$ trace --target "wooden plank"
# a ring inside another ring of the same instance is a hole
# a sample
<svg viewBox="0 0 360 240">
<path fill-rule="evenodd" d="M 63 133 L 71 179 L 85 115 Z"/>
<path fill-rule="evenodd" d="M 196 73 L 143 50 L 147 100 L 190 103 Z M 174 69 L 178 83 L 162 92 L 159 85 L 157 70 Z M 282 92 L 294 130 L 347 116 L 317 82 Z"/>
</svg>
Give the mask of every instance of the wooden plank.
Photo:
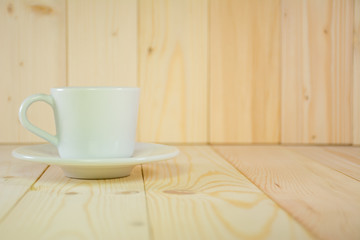
<svg viewBox="0 0 360 240">
<path fill-rule="evenodd" d="M 0 142 L 38 142 L 43 140 L 24 129 L 18 120 L 18 110 L 21 103 L 27 96 L 37 93 L 49 93 L 50 87 L 62 86 L 66 85 L 66 62 L 65 55 L 66 51 L 65 24 L 65 0 L 36 0 L 32 1 L 18 0 L 8 0 L 6 1 L 0 1 L 0 29 L 1 33 L 0 42 L 0 70 L 1 74 L 0 81 L 0 108 L 3 113 L 1 117 L 0 132 Z M 40 103 L 33 106 L 29 109 L 29 119 L 35 124 L 48 131 L 55 133 L 55 125 L 52 112 L 50 107 L 44 108 L 45 103 Z"/>
<path fill-rule="evenodd" d="M 354 85 L 353 92 L 353 143 L 360 146 L 360 0 L 355 0 L 354 3 L 354 29 L 353 62 L 353 81 Z"/>
<path fill-rule="evenodd" d="M 0 222 L 0 233 L 3 239 L 70 239 L 74 238 L 79 239 L 148 239 L 149 235 L 146 208 L 145 196 L 143 182 L 141 172 L 141 166 L 137 166 L 133 171 L 131 177 L 108 180 L 77 180 L 64 177 L 61 169 L 55 166 L 51 166 L 39 180 L 21 200 L 5 219 Z"/>
<path fill-rule="evenodd" d="M 353 151 L 354 147 L 316 147 L 312 146 L 302 147 L 289 147 L 288 148 L 309 158 L 320 163 L 340 172 L 359 181 L 360 181 L 360 150 L 357 154 Z"/>
<path fill-rule="evenodd" d="M 75 0 L 73 1 L 67 1 L 68 21 L 68 82 L 69 86 L 137 86 L 137 1 L 121 0 Z"/>
<path fill-rule="evenodd" d="M 208 44 L 208 11 L 207 0 L 173 0 L 169 1 L 163 0 L 155 1 L 139 0 L 139 68 L 140 86 L 142 90 L 141 97 L 139 123 L 139 137 L 140 141 L 187 143 L 202 143 L 207 142 L 207 67 L 208 57 L 207 52 Z"/>
<path fill-rule="evenodd" d="M 14 145 L 2 145 L 0 148 L 0 215 L 0 222 L 16 203 L 28 190 L 37 179 L 43 172 L 46 169 L 47 165 L 41 164 L 32 163 L 15 159 L 11 155 L 11 151 L 18 146 Z"/>
<path fill-rule="evenodd" d="M 280 0 L 258 0 L 254 1 L 222 0 L 210 0 L 210 15 L 210 142 L 215 143 L 278 143 L 280 139 L 280 6 Z"/>
<path fill-rule="evenodd" d="M 197 147 L 180 147 L 181 154 L 175 159 L 143 166 L 144 181 L 147 194 L 147 203 L 153 239 L 276 239 L 312 239 L 310 235 L 282 209 L 251 183 L 245 177 L 207 146 Z"/>
<path fill-rule="evenodd" d="M 360 147 L 356 146 L 357 147 L 343 147 L 338 146 L 334 147 L 328 147 L 326 148 L 333 149 L 337 149 L 335 150 L 348 154 L 346 155 L 350 155 L 350 159 L 349 157 L 348 160 L 356 164 L 360 164 L 360 160 L 359 162 L 358 158 L 360 155 Z"/>
<path fill-rule="evenodd" d="M 352 60 L 353 50 L 352 46 L 353 36 L 353 0 L 318 1 L 284 0 L 282 4 L 282 112 L 281 143 L 352 143 Z"/>
<path fill-rule="evenodd" d="M 279 146 L 219 146 L 214 148 L 235 166 L 254 183 L 308 229 L 321 239 L 360 239 L 360 220 L 359 216 L 360 208 L 360 182 L 353 179 L 308 158 Z"/>
</svg>

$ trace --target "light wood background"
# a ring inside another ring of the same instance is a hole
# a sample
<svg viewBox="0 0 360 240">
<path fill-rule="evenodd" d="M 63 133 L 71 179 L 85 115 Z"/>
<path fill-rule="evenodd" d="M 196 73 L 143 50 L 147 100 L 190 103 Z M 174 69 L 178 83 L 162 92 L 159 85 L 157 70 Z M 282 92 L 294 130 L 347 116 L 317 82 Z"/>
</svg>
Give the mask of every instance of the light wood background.
<svg viewBox="0 0 360 240">
<path fill-rule="evenodd" d="M 177 143 L 252 143 L 315 144 L 360 144 L 360 0 L 179 0 L 0 0 L 0 108 L 2 115 L 0 119 L 0 143 L 35 142 L 44 141 L 21 128 L 16 112 L 24 98 L 35 93 L 49 93 L 50 87 L 69 86 L 139 86 L 141 90 L 141 106 L 138 123 L 138 141 Z M 50 107 L 39 102 L 29 110 L 31 122 L 55 134 L 54 120 Z"/>
</svg>

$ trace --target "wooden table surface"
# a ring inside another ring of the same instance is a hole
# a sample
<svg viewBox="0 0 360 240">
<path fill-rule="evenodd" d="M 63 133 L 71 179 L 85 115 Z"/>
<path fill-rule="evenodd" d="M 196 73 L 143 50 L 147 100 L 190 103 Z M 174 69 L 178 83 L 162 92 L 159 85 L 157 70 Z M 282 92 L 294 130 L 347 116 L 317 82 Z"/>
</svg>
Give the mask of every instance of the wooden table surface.
<svg viewBox="0 0 360 240">
<path fill-rule="evenodd" d="M 107 180 L 78 180 L 65 177 L 60 168 L 15 159 L 10 155 L 15 145 L 0 145 L 0 239 L 196 239 L 360 239 L 360 148 L 356 147 L 304 146 L 300 147 L 282 146 L 180 146 L 181 154 L 175 159 L 135 167 L 130 177 Z"/>
</svg>

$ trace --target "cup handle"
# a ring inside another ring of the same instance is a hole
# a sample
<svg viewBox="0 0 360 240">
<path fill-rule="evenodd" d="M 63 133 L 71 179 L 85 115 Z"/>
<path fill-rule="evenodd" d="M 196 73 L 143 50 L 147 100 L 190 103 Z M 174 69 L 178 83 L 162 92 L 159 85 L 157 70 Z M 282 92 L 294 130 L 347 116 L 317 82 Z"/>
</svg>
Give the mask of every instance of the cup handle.
<svg viewBox="0 0 360 240">
<path fill-rule="evenodd" d="M 49 95 L 43 94 L 36 94 L 28 97 L 23 101 L 20 107 L 19 112 L 19 118 L 22 125 L 28 130 L 38 136 L 44 139 L 52 144 L 56 146 L 58 145 L 58 138 L 39 128 L 35 126 L 31 123 L 30 122 L 27 117 L 27 111 L 30 105 L 35 102 L 40 101 L 42 101 L 48 104 L 52 107 L 54 112 L 54 102 L 53 98 Z"/>
</svg>

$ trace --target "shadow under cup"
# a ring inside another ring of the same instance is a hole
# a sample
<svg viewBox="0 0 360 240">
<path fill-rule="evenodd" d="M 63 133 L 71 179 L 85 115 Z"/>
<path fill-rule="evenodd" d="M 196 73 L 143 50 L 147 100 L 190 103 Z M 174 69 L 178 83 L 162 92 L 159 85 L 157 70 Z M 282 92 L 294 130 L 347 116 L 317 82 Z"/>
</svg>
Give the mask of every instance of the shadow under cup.
<svg viewBox="0 0 360 240">
<path fill-rule="evenodd" d="M 19 115 L 20 120 L 23 126 L 30 131 L 57 146 L 61 158 L 104 158 L 129 157 L 134 153 L 139 100 L 140 89 L 129 87 L 66 87 L 64 88 L 51 88 L 51 95 L 37 94 L 31 96 L 24 100 L 20 108 Z M 35 101 L 44 101 L 53 107 L 56 125 L 56 137 L 31 124 L 26 116 L 26 112 L 29 106 Z"/>
</svg>

